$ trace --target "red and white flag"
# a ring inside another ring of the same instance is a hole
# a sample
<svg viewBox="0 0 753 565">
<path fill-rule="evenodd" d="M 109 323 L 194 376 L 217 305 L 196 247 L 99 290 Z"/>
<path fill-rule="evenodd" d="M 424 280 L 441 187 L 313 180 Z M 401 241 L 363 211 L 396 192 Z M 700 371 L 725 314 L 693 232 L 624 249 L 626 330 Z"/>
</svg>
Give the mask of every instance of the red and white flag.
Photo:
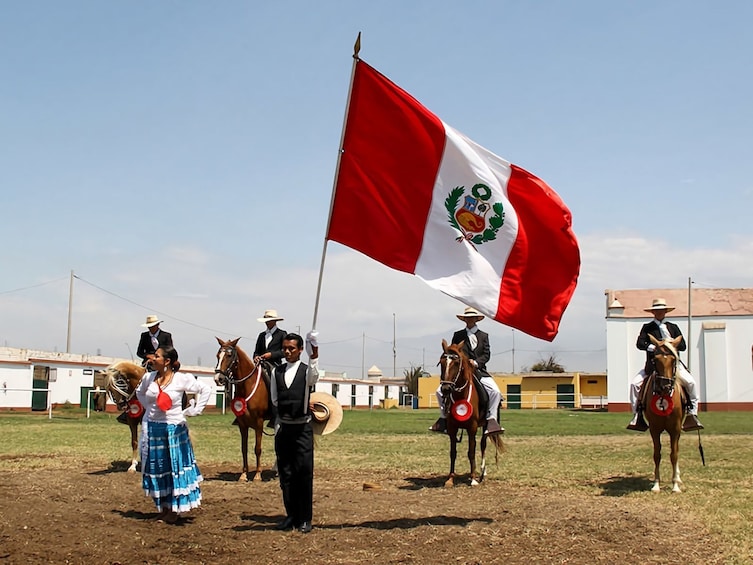
<svg viewBox="0 0 753 565">
<path fill-rule="evenodd" d="M 327 239 L 346 245 L 394 269 L 414 274 L 432 286 L 502 323 L 541 339 L 554 340 L 562 315 L 576 287 L 580 264 L 579 247 L 571 228 L 571 213 L 556 193 L 540 179 L 483 148 L 443 122 L 410 95 L 360 59 L 355 70 Z"/>
</svg>

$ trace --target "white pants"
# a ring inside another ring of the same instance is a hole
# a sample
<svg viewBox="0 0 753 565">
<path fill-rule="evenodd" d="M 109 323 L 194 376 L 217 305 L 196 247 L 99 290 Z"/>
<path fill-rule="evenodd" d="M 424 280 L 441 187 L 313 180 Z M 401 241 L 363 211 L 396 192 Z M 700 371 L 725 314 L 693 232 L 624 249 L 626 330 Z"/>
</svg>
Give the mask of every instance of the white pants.
<svg viewBox="0 0 753 565">
<path fill-rule="evenodd" d="M 484 377 L 479 380 L 487 392 L 489 399 L 488 408 L 486 416 L 487 420 L 492 419 L 497 420 L 497 413 L 502 397 L 500 390 L 495 380 L 490 377 Z M 436 395 L 440 409 L 441 415 L 443 418 L 447 416 L 444 410 L 444 398 L 441 392 L 441 384 L 436 391 Z"/>
<path fill-rule="evenodd" d="M 697 415 L 699 399 L 696 388 L 696 383 L 693 377 L 681 362 L 677 364 L 677 376 L 682 383 L 686 388 L 689 395 L 690 406 L 689 413 Z M 633 412 L 637 413 L 641 385 L 646 377 L 645 369 L 641 369 L 635 376 L 632 381 L 630 387 L 630 400 Z"/>
</svg>

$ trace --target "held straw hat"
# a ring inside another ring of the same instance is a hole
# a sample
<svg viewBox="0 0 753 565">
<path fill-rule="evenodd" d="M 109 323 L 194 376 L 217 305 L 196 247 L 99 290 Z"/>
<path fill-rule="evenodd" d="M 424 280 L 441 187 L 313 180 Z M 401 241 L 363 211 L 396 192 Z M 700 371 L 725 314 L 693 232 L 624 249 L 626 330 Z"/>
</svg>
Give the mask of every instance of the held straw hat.
<svg viewBox="0 0 753 565">
<path fill-rule="evenodd" d="M 342 406 L 338 400 L 330 394 L 322 392 L 313 392 L 310 397 L 310 404 L 313 405 L 312 410 L 312 414 L 313 418 L 311 423 L 314 433 L 318 435 L 326 435 L 336 430 L 342 421 L 343 415 Z"/>
</svg>

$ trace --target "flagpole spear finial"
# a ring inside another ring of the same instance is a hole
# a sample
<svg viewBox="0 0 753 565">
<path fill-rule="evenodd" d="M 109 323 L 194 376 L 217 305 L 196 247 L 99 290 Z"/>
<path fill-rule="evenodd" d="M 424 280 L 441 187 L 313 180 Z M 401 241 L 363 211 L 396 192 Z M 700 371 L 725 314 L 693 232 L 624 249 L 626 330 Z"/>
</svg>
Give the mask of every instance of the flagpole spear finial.
<svg viewBox="0 0 753 565">
<path fill-rule="evenodd" d="M 353 57 L 354 59 L 358 59 L 359 54 L 361 45 L 361 32 L 359 31 L 356 41 L 354 45 L 354 52 Z"/>
</svg>

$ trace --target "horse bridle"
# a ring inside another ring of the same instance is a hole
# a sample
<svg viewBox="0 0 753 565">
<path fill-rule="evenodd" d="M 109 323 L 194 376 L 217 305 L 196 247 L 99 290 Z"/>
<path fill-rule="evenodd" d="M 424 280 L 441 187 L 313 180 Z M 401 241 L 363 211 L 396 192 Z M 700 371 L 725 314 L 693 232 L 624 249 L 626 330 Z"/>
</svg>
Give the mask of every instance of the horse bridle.
<svg viewBox="0 0 753 565">
<path fill-rule="evenodd" d="M 440 386 L 445 387 L 446 386 L 451 389 L 452 393 L 462 392 L 469 384 L 470 380 L 466 380 L 462 386 L 458 386 L 457 382 L 462 372 L 462 360 L 460 355 L 456 353 L 448 353 L 446 352 L 441 355 L 438 365 L 442 367 L 446 372 L 446 366 L 443 366 L 443 361 L 447 361 L 451 362 L 458 361 L 458 370 L 455 376 L 450 380 L 445 380 L 447 379 L 440 380 Z"/>
<path fill-rule="evenodd" d="M 234 374 L 237 369 L 238 363 L 238 356 L 237 349 L 232 346 L 229 345 L 221 347 L 220 352 L 224 353 L 230 352 L 230 362 L 228 363 L 226 371 L 221 370 L 219 358 L 214 372 L 221 375 L 225 378 L 226 382 L 232 385 L 243 382 L 252 376 L 256 369 L 255 365 L 249 374 L 242 378 L 238 379 L 234 378 Z"/>
<path fill-rule="evenodd" d="M 656 347 L 654 354 L 653 364 L 654 362 L 655 385 L 659 392 L 669 394 L 673 390 L 677 376 L 677 371 L 678 353 L 671 344 L 664 343 Z M 672 357 L 672 377 L 665 376 L 657 371 L 657 357 Z"/>
<path fill-rule="evenodd" d="M 110 379 L 111 386 L 107 388 L 111 398 L 118 408 L 118 409 L 123 410 L 127 404 L 133 397 L 135 394 L 135 389 L 129 393 L 128 391 L 129 381 L 122 373 L 118 372 L 118 376 Z M 114 397 L 113 390 L 118 393 L 120 400 L 118 400 Z"/>
</svg>

